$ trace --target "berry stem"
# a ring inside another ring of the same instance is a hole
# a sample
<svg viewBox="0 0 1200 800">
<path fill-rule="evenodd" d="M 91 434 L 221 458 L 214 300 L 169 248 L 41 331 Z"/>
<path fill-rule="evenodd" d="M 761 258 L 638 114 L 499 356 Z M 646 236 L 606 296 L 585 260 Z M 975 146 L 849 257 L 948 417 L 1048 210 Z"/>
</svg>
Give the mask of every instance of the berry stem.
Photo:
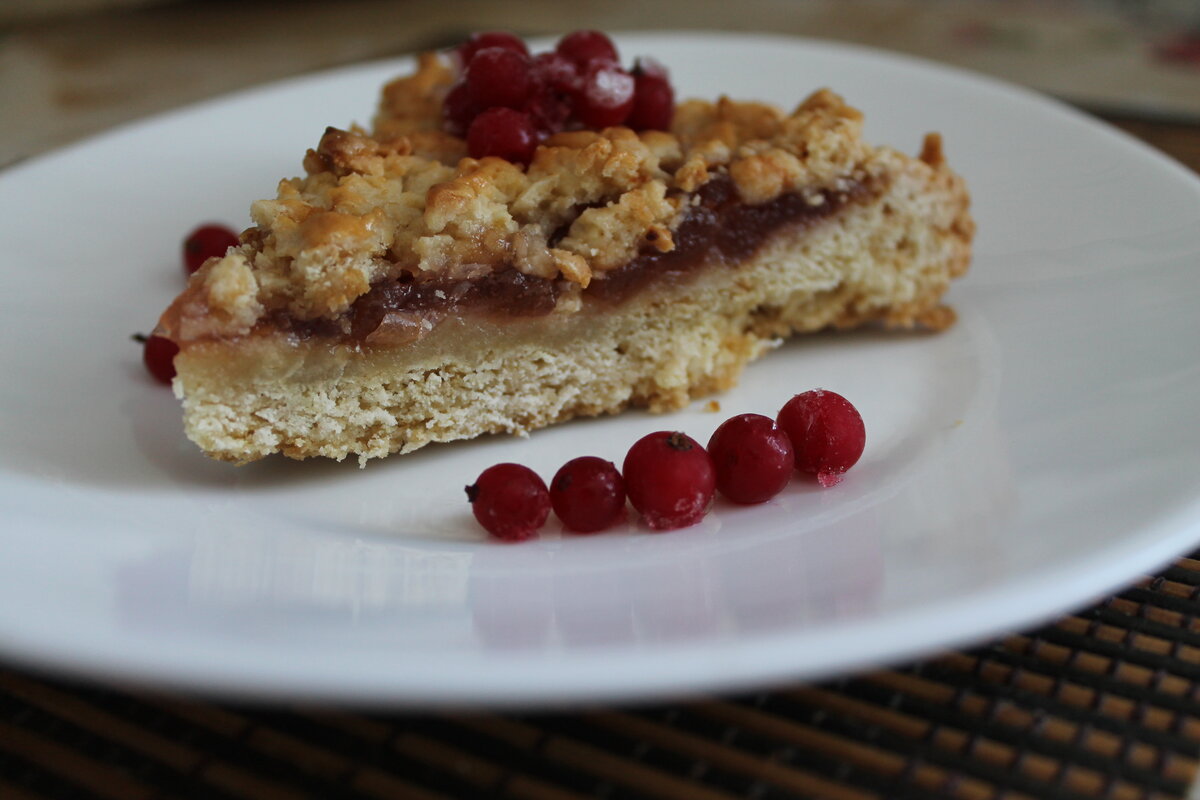
<svg viewBox="0 0 1200 800">
<path fill-rule="evenodd" d="M 666 440 L 667 445 L 676 451 L 685 452 L 692 449 L 694 445 L 693 440 L 684 433 L 676 431 L 671 433 Z"/>
</svg>

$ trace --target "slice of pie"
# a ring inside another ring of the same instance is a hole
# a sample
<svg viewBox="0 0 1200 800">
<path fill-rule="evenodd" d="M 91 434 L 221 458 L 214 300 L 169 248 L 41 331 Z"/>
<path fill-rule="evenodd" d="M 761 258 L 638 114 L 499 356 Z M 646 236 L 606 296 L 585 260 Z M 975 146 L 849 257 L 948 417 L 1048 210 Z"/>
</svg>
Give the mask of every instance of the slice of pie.
<svg viewBox="0 0 1200 800">
<path fill-rule="evenodd" d="M 574 417 L 612 413 L 637 405 L 664 412 L 735 384 L 744 366 L 793 333 L 866 324 L 942 329 L 955 319 L 940 297 L 968 265 L 973 228 L 964 182 L 945 163 L 938 135 L 928 135 L 917 158 L 862 141 L 862 115 L 828 90 L 817 91 L 789 114 L 759 103 L 688 101 L 677 106 L 670 132 L 617 127 L 560 132 L 543 141 L 527 166 L 495 157 L 469 158 L 464 140 L 442 131 L 442 105 L 459 72 L 452 58 L 427 53 L 415 74 L 387 85 L 372 131 L 329 129 L 304 159 L 305 177 L 281 181 L 276 199 L 256 202 L 240 245 L 206 264 L 162 316 L 158 332 L 177 342 L 175 391 L 183 399 L 186 433 L 211 457 L 245 463 L 269 455 L 373 458 L 494 432 L 520 434 Z"/>
</svg>

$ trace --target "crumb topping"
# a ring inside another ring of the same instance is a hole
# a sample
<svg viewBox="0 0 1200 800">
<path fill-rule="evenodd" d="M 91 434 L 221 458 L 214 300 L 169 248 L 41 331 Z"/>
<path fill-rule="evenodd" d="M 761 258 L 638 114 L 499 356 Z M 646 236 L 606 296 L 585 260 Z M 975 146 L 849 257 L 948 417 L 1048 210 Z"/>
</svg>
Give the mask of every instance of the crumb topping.
<svg viewBox="0 0 1200 800">
<path fill-rule="evenodd" d="M 678 105 L 672 130 L 636 133 L 625 127 L 558 133 L 540 146 L 528 168 L 497 158 L 469 159 L 463 140 L 441 131 L 441 104 L 457 73 L 450 59 L 433 53 L 421 55 L 417 72 L 386 85 L 372 130 L 329 128 L 304 160 L 305 176 L 281 181 L 275 198 L 256 202 L 250 211 L 255 226 L 243 233 L 241 246 L 201 267 L 174 306 L 173 336 L 183 339 L 247 334 L 264 315 L 283 311 L 298 320 L 335 319 L 374 284 L 387 279 L 473 279 L 510 267 L 531 276 L 567 281 L 581 288 L 646 251 L 668 252 L 695 192 L 718 174 L 727 174 L 743 203 L 760 205 L 787 193 L 802 193 L 817 205 L 826 192 L 870 176 L 874 151 L 861 139 L 862 115 L 829 90 L 815 92 L 789 114 L 762 103 L 691 100 Z M 924 157 L 932 166 L 940 164 L 940 149 L 930 144 Z"/>
</svg>

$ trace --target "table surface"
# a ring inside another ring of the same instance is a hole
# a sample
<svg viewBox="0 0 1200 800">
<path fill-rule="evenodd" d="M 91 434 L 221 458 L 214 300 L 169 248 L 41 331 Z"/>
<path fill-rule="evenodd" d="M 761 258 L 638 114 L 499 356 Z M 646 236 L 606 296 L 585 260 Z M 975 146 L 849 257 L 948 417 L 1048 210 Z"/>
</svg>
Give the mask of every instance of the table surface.
<svg viewBox="0 0 1200 800">
<path fill-rule="evenodd" d="M 733 798 L 1030 797 L 1178 798 L 1188 796 L 1200 763 L 1200 561 L 1185 559 L 1104 602 L 1038 630 L 886 671 L 752 695 L 657 707 L 548 715 L 395 715 L 306 708 L 253 708 L 77 684 L 0 667 L 0 798 L 323 797 Z M 638 4 L 611 3 L 601 10 L 528 0 L 442 4 L 355 0 L 339 4 L 163 4 L 62 17 L 0 20 L 0 109 L 20 109 L 0 126 L 0 166 L 140 116 L 278 77 L 445 43 L 474 28 L 499 27 L 535 33 L 587 26 L 604 28 L 699 27 L 821 34 L 874 43 L 901 19 L 900 48 L 946 58 L 947 49 L 921 34 L 946 20 L 930 16 L 929 3 L 893 2 L 858 4 L 852 21 L 831 3 L 666 3 L 652 21 Z M 1097 90 L 1075 80 L 1046 80 L 1043 70 L 1016 74 L 995 54 L 972 64 L 969 54 L 952 49 L 950 60 L 975 65 L 1079 101 L 1200 173 L 1200 71 L 1190 62 L 1166 75 L 1142 74 L 1162 102 L 1146 105 L 1144 87 Z M 1171 94 L 1180 80 L 1192 93 Z"/>
</svg>

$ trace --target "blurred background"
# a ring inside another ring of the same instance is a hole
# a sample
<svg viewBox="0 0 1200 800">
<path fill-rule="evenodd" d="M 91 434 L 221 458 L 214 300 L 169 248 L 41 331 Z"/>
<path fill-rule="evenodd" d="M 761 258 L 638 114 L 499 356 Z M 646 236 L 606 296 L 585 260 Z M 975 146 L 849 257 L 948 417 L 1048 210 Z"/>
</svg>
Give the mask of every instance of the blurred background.
<svg viewBox="0 0 1200 800">
<path fill-rule="evenodd" d="M 557 34 L 586 26 L 608 30 L 689 29 L 764 31 L 863 43 L 963 66 L 1042 90 L 1100 114 L 1137 134 L 1142 123 L 1157 122 L 1153 135 L 1171 137 L 1173 128 L 1200 124 L 1200 0 L 719 0 L 434 0 L 348 0 L 344 2 L 287 0 L 0 0 L 0 167 L 129 120 L 250 85 L 325 68 L 452 44 L 476 29 L 507 29 L 523 35 Z"/>
</svg>

